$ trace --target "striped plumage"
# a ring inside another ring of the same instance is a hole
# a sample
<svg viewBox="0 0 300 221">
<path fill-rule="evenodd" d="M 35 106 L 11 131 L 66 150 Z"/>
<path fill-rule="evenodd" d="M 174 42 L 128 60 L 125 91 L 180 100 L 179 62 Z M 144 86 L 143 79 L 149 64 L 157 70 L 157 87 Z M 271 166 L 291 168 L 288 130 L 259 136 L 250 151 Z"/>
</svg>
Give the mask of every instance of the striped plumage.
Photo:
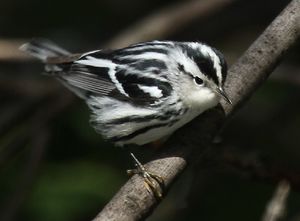
<svg viewBox="0 0 300 221">
<path fill-rule="evenodd" d="M 98 50 L 81 54 L 72 54 L 46 41 L 33 41 L 22 46 L 22 49 L 39 58 L 46 63 L 46 71 L 56 77 L 65 85 L 79 96 L 84 99 L 92 111 L 91 123 L 94 127 L 104 138 L 112 141 L 118 145 L 134 143 L 140 145 L 159 139 L 170 134 L 204 111 L 218 104 L 221 96 L 228 100 L 222 88 L 226 77 L 226 64 L 221 53 L 215 49 L 204 44 L 195 42 L 154 41 L 136 44 L 122 49 L 112 50 Z"/>
</svg>

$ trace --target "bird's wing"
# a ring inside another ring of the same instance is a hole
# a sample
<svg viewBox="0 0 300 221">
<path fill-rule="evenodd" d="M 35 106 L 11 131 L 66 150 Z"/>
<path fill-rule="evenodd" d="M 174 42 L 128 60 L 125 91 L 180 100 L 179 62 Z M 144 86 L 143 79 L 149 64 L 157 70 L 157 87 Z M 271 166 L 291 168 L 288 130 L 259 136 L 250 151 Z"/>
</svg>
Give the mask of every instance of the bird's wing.
<svg viewBox="0 0 300 221">
<path fill-rule="evenodd" d="M 109 96 L 114 98 L 127 100 L 137 104 L 148 104 L 155 103 L 170 95 L 172 91 L 171 85 L 169 84 L 167 79 L 161 76 L 161 72 L 167 72 L 167 67 L 164 60 L 167 59 L 167 48 L 165 44 L 152 42 L 133 45 L 126 48 L 115 50 L 98 50 L 82 54 L 72 54 L 49 41 L 44 39 L 36 39 L 21 46 L 22 50 L 36 57 L 46 63 L 46 72 L 50 75 L 57 77 L 63 84 L 69 88 L 79 96 L 85 98 L 92 95 L 101 96 Z"/>
<path fill-rule="evenodd" d="M 80 97 L 85 99 L 92 95 L 97 96 L 107 96 L 116 88 L 114 83 L 111 79 L 109 75 L 113 71 L 114 67 L 108 63 L 104 64 L 100 62 L 97 62 L 85 59 L 88 53 L 84 54 L 72 54 L 64 56 L 52 57 L 48 57 L 45 62 L 46 64 L 46 72 L 60 80 L 63 84 L 75 93 Z M 105 50 L 103 54 L 107 53 Z"/>
<path fill-rule="evenodd" d="M 62 80 L 65 84 L 67 86 L 81 97 L 85 97 L 91 95 L 109 96 L 118 99 L 126 100 L 141 105 L 152 104 L 161 99 L 170 95 L 171 91 L 171 86 L 166 79 L 161 78 L 157 76 L 157 69 L 147 70 L 149 71 L 139 70 L 142 68 L 151 65 L 152 60 L 148 63 L 144 61 L 137 61 L 132 63 L 118 60 L 118 57 L 113 53 L 109 53 L 106 51 L 96 51 L 88 53 L 82 55 L 73 61 L 61 62 L 55 62 L 55 60 L 49 60 L 48 64 L 56 65 L 60 68 L 57 77 Z"/>
</svg>

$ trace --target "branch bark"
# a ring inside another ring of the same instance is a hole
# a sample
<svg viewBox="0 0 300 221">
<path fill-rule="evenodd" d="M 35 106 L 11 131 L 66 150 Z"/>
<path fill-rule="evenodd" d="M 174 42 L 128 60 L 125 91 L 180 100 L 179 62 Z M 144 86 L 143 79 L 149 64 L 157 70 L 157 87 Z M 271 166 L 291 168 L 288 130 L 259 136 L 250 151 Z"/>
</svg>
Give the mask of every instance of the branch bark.
<svg viewBox="0 0 300 221">
<path fill-rule="evenodd" d="M 236 63 L 230 68 L 226 85 L 226 89 L 234 105 L 223 104 L 217 108 L 205 113 L 185 127 L 180 130 L 173 135 L 160 154 L 153 160 L 145 165 L 148 170 L 163 177 L 165 181 L 166 189 L 170 186 L 187 165 L 188 160 L 191 164 L 195 159 L 192 156 L 199 154 L 209 145 L 212 138 L 224 123 L 226 119 L 242 106 L 261 84 L 263 84 L 288 49 L 292 47 L 299 37 L 299 30 L 300 0 L 293 0 L 250 47 Z M 123 220 L 129 221 L 145 219 L 159 203 L 155 197 L 148 193 L 143 183 L 143 179 L 139 176 L 135 175 L 127 182 L 103 209 L 93 221 L 114 220 Z"/>
</svg>

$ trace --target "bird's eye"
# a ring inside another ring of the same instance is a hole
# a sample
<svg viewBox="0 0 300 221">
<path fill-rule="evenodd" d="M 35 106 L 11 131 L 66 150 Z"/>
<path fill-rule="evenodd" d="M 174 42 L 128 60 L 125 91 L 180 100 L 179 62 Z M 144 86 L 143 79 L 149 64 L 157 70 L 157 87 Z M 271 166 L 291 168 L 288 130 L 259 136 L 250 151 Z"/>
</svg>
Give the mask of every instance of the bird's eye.
<svg viewBox="0 0 300 221">
<path fill-rule="evenodd" d="M 200 78 L 197 76 L 195 77 L 194 78 L 195 83 L 199 85 L 203 85 L 204 81 Z"/>
</svg>

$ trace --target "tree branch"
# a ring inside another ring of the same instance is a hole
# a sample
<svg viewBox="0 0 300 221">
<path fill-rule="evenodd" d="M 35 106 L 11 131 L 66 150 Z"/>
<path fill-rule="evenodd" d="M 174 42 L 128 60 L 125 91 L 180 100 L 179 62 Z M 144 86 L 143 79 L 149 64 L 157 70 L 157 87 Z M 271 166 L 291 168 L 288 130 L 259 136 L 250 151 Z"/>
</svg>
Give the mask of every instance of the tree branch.
<svg viewBox="0 0 300 221">
<path fill-rule="evenodd" d="M 272 198 L 268 204 L 267 204 L 265 212 L 263 216 L 262 221 L 277 221 L 282 219 L 285 214 L 286 206 L 286 202 L 290 191 L 290 187 L 289 183 L 285 181 L 281 181 L 278 185 L 277 189 L 274 194 Z"/>
<path fill-rule="evenodd" d="M 32 58 L 21 51 L 19 49 L 20 45 L 22 45 L 27 40 L 18 39 L 20 40 L 4 39 L 0 39 L 0 61 L 8 61 L 6 60 L 13 61 L 20 61 L 32 59 Z"/>
<path fill-rule="evenodd" d="M 138 42 L 164 38 L 182 28 L 193 21 L 204 17 L 214 13 L 219 10 L 226 6 L 235 0 L 191 0 L 189 1 L 184 1 L 179 3 L 162 9 L 153 14 L 146 17 L 129 28 L 125 30 L 114 38 L 105 44 L 107 46 L 110 48 L 117 48 L 124 47 L 131 44 Z"/>
<path fill-rule="evenodd" d="M 208 146 L 212 138 L 224 123 L 225 117 L 230 115 L 239 108 L 266 79 L 289 48 L 295 43 L 299 36 L 299 26 L 300 4 L 300 0 L 293 0 L 250 47 L 238 61 L 230 68 L 226 85 L 226 89 L 233 102 L 232 107 L 222 102 L 222 106 L 205 113 L 185 127 L 173 135 L 167 144 L 165 149 L 152 161 L 146 164 L 146 168 L 150 171 L 164 178 L 166 187 L 169 188 L 174 181 L 187 165 L 187 161 L 193 162 L 192 156 L 202 153 L 204 148 Z M 147 192 L 143 183 L 143 179 L 139 176 L 135 175 L 127 182 L 97 216 L 93 221 L 108 220 L 123 220 L 130 221 L 143 219 L 147 217 L 159 202 L 152 195 Z"/>
</svg>

